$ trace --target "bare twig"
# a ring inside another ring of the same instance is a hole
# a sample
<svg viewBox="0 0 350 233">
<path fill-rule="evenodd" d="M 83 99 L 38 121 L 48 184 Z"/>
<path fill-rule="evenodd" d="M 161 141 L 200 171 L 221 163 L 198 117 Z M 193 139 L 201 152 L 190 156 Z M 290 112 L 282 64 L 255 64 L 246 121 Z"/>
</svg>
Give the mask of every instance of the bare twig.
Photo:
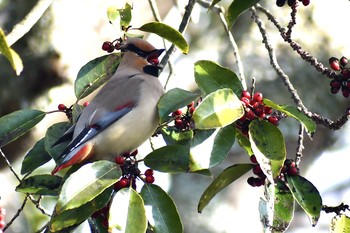
<svg viewBox="0 0 350 233">
<path fill-rule="evenodd" d="M 236 58 L 236 62 L 238 69 L 238 75 L 245 90 L 247 87 L 244 72 L 243 64 L 240 57 L 238 46 L 228 26 L 226 21 L 225 16 L 224 8 L 220 6 L 216 5 L 214 6 L 213 6 L 211 10 L 218 14 L 220 18 L 222 24 L 228 37 L 233 50 L 234 57 Z M 198 0 L 197 2 L 202 6 L 205 8 L 209 9 L 211 3 L 207 1 L 203 0 Z"/>
<path fill-rule="evenodd" d="M 13 44 L 25 35 L 34 25 L 41 17 L 54 0 L 39 0 L 33 8 L 21 22 L 17 24 L 7 36 L 7 41 L 9 46 L 13 45 Z"/>
<path fill-rule="evenodd" d="M 296 18 L 298 3 L 298 1 L 296 1 L 291 8 L 292 10 L 291 15 L 291 19 L 287 27 L 288 29 L 288 31 L 286 33 L 287 38 L 291 38 L 292 29 L 296 24 Z"/>
<path fill-rule="evenodd" d="M 185 12 L 179 27 L 178 31 L 182 34 L 185 30 L 189 22 L 192 11 L 194 6 L 196 2 L 196 0 L 189 0 L 187 5 L 185 8 Z M 175 46 L 173 43 L 170 48 L 167 51 L 160 63 L 161 67 L 165 67 L 165 65 L 168 61 L 171 55 L 174 51 L 175 50 Z"/>
<path fill-rule="evenodd" d="M 21 182 L 21 180 L 13 168 L 10 162 L 7 158 L 5 154 L 3 152 L 1 148 L 0 149 L 0 154 L 4 159 L 7 165 L 18 181 Z"/>
<path fill-rule="evenodd" d="M 7 228 L 11 226 L 14 221 L 18 218 L 20 214 L 23 210 L 25 206 L 29 196 L 28 194 L 23 201 L 22 205 L 21 206 L 17 211 L 16 213 L 12 218 L 6 225 L 3 230 L 5 232 Z"/>
</svg>

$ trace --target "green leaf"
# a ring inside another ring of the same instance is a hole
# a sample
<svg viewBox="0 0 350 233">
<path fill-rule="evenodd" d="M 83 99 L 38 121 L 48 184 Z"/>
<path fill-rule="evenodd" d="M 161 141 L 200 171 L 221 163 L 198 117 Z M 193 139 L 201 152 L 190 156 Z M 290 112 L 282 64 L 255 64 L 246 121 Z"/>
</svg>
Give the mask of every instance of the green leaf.
<svg viewBox="0 0 350 233">
<path fill-rule="evenodd" d="M 30 130 L 45 117 L 46 113 L 42 111 L 29 109 L 25 109 L 23 110 L 19 110 L 11 113 L 0 118 L 0 148 L 15 140 L 26 133 Z"/>
<path fill-rule="evenodd" d="M 239 178 L 247 172 L 252 169 L 254 165 L 252 164 L 236 164 L 227 168 L 217 177 L 213 180 L 213 181 L 207 188 L 202 195 L 199 201 L 198 207 L 197 209 L 199 213 L 201 213 L 203 209 L 207 206 L 214 196 L 230 184 Z"/>
<path fill-rule="evenodd" d="M 316 187 L 309 181 L 303 177 L 298 175 L 292 176 L 287 175 L 286 177 L 290 189 L 292 193 L 294 198 L 307 214 L 313 227 L 316 225 L 318 221 L 322 207 L 322 199 Z"/>
<path fill-rule="evenodd" d="M 337 216 L 333 217 L 330 225 L 330 233 L 339 233 L 350 232 L 350 218 L 347 216 L 343 214 L 339 215 L 335 215 Z"/>
<path fill-rule="evenodd" d="M 111 54 L 100 57 L 90 61 L 81 68 L 79 72 L 75 81 L 74 88 L 75 94 L 78 100 L 79 100 L 87 96 L 106 82 L 114 75 L 120 62 L 121 58 L 120 52 L 119 53 Z"/>
<path fill-rule="evenodd" d="M 236 134 L 235 135 L 236 138 L 240 146 L 246 151 L 249 156 L 253 155 L 255 153 L 252 150 L 249 139 L 240 132 L 238 131 L 240 130 L 235 129 Z"/>
<path fill-rule="evenodd" d="M 260 1 L 258 0 L 234 0 L 229 7 L 228 10 L 226 17 L 228 28 L 231 28 L 235 22 L 238 17 L 245 11 Z"/>
<path fill-rule="evenodd" d="M 37 176 L 32 176 L 25 179 L 21 181 L 21 182 L 16 188 L 17 192 L 33 194 L 57 196 L 59 191 L 60 185 L 61 187 L 62 178 L 58 176 L 46 175 L 35 175 Z"/>
<path fill-rule="evenodd" d="M 82 167 L 77 171 L 71 175 L 64 183 L 62 187 L 60 195 L 55 208 L 55 212 L 58 214 L 64 211 L 71 209 L 77 208 L 90 201 L 100 194 L 107 188 L 114 184 L 121 176 L 121 171 L 119 167 L 115 163 L 103 160 L 87 164 Z"/>
<path fill-rule="evenodd" d="M 10 63 L 12 67 L 15 71 L 17 76 L 19 76 L 23 69 L 23 64 L 21 59 L 17 53 L 11 48 L 8 45 L 7 40 L 6 42 L 6 37 L 2 29 L 0 29 L 0 54 L 3 54 Z"/>
<path fill-rule="evenodd" d="M 140 193 L 144 201 L 145 205 L 147 218 L 149 219 L 151 225 L 154 232 L 169 233 L 183 233 L 183 226 L 179 214 L 175 205 L 171 197 L 163 190 L 159 186 L 151 184 L 147 184 L 142 187 L 141 193 Z"/>
<path fill-rule="evenodd" d="M 196 129 L 210 129 L 214 128 L 223 127 L 232 123 L 243 116 L 244 112 L 244 109 L 241 102 L 238 97 L 234 94 L 232 90 L 227 88 L 223 88 L 211 93 L 205 97 L 195 110 L 193 114 L 193 120 L 195 124 Z"/>
<path fill-rule="evenodd" d="M 22 175 L 33 172 L 36 169 L 46 163 L 50 161 L 52 158 L 45 149 L 44 143 L 46 138 L 42 138 L 42 139 L 38 141 L 30 151 L 26 154 L 22 163 L 21 169 L 21 173 Z"/>
<path fill-rule="evenodd" d="M 227 68 L 223 67 L 216 63 L 211 61 L 206 60 L 196 61 L 194 69 L 195 71 L 195 80 L 199 88 L 205 96 L 211 93 L 220 89 L 226 88 L 230 88 L 237 96 L 240 96 L 242 91 L 243 91 L 243 87 L 241 82 L 234 72 Z"/>
<path fill-rule="evenodd" d="M 179 145 L 171 145 L 162 147 L 153 151 L 144 158 L 144 162 L 146 166 L 158 171 L 163 172 L 172 173 L 187 172 L 189 169 L 189 148 L 185 146 Z"/>
<path fill-rule="evenodd" d="M 179 131 L 176 127 L 168 126 L 169 127 L 164 127 L 161 129 L 161 133 L 167 145 L 177 144 L 184 145 L 184 146 L 189 145 L 192 139 L 194 134 L 192 130 L 184 131 Z"/>
<path fill-rule="evenodd" d="M 283 164 L 286 157 L 286 149 L 284 139 L 282 134 L 278 128 L 274 125 L 270 123 L 263 120 L 253 120 L 249 126 L 249 140 L 253 151 L 263 171 L 271 183 L 274 183 L 274 179 L 278 177 Z"/>
<path fill-rule="evenodd" d="M 147 228 L 147 222 L 145 209 L 143 201 L 141 197 L 134 189 L 130 188 L 123 188 L 116 193 L 111 203 L 108 222 L 109 222 L 109 232 L 135 233 L 145 233 Z"/>
<path fill-rule="evenodd" d="M 72 107 L 72 121 L 71 119 L 72 124 L 74 124 L 78 121 L 78 117 L 79 118 L 82 111 L 85 107 L 81 105 L 77 104 L 73 104 Z"/>
<path fill-rule="evenodd" d="M 49 154 L 56 162 L 56 163 L 60 160 L 60 155 L 70 142 L 70 141 L 63 142 L 53 147 L 51 146 L 58 141 L 57 140 L 72 126 L 69 122 L 61 122 L 54 124 L 48 128 L 45 137 L 45 141 L 44 143 L 45 149 Z"/>
<path fill-rule="evenodd" d="M 292 117 L 299 121 L 304 125 L 307 130 L 308 134 L 311 135 L 316 131 L 316 123 L 311 119 L 303 113 L 299 111 L 296 107 L 288 105 L 279 105 L 268 99 L 263 98 L 265 99 L 263 101 L 265 105 L 269 106 L 274 109 L 282 112 L 286 114 L 287 116 Z"/>
<path fill-rule="evenodd" d="M 132 8 L 127 2 L 124 7 L 125 8 L 119 9 L 118 9 L 115 7 L 108 7 L 107 12 L 107 16 L 109 20 L 110 23 L 120 27 L 122 30 L 122 28 L 126 28 L 129 26 L 132 19 L 132 14 L 131 12 Z"/>
<path fill-rule="evenodd" d="M 92 200 L 77 208 L 67 210 L 59 214 L 53 213 L 50 223 L 50 232 L 57 232 L 62 230 L 81 223 L 91 216 L 94 212 L 103 208 L 109 202 L 113 189 L 112 187 L 105 190 L 97 196 Z M 62 232 L 67 232 L 66 230 Z"/>
<path fill-rule="evenodd" d="M 281 232 L 285 232 L 289 226 L 293 218 L 295 207 L 293 195 L 285 185 L 284 182 L 281 182 L 276 185 L 270 184 L 266 188 L 264 193 L 265 195 L 265 199 L 261 198 L 259 204 L 260 218 L 263 225 L 265 231 L 270 232 L 271 228 L 273 229 L 273 232 L 277 233 Z"/>
<path fill-rule="evenodd" d="M 187 54 L 189 50 L 189 46 L 188 44 L 181 33 L 168 25 L 158 22 L 152 22 L 142 25 L 139 29 L 138 27 L 139 30 L 147 32 L 154 33 L 163 38 L 169 41 L 179 48 L 184 54 Z"/>
<path fill-rule="evenodd" d="M 216 130 L 216 134 L 214 130 L 197 130 L 194 137 L 190 152 L 190 171 L 192 172 L 211 168 L 221 163 L 225 159 L 233 144 L 235 139 L 235 131 L 233 125 L 229 125 L 227 126 Z M 213 148 L 209 152 L 207 148 Z M 207 151 L 207 153 L 203 153 L 203 151 Z"/>
<path fill-rule="evenodd" d="M 159 121 L 159 123 L 162 123 L 168 119 L 169 114 L 173 112 L 182 107 L 186 106 L 190 103 L 198 98 L 199 96 L 198 94 L 178 88 L 175 88 L 170 90 L 161 97 L 158 103 Z"/>
</svg>

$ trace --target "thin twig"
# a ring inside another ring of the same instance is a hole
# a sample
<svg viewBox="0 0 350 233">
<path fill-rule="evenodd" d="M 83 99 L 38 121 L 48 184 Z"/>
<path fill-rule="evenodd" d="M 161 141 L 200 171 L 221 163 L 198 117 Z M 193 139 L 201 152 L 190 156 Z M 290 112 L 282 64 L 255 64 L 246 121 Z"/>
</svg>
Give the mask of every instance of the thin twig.
<svg viewBox="0 0 350 233">
<path fill-rule="evenodd" d="M 3 152 L 1 148 L 0 150 L 0 154 L 4 159 L 7 165 L 18 181 L 21 182 L 21 179 L 20 178 L 14 170 L 10 162 L 7 158 L 5 154 Z"/>
<path fill-rule="evenodd" d="M 10 46 L 12 45 L 26 34 L 35 24 L 41 17 L 54 0 L 39 0 L 33 8 L 20 23 L 16 24 L 15 26 L 10 33 L 6 37 L 8 45 Z"/>
<path fill-rule="evenodd" d="M 223 7 L 216 5 L 215 5 L 210 9 L 213 11 L 218 14 L 221 22 L 229 39 L 231 45 L 233 49 L 233 54 L 236 59 L 236 63 L 238 68 L 238 75 L 242 84 L 244 89 L 248 88 L 246 82 L 245 78 L 243 65 L 242 60 L 241 60 L 239 51 L 238 46 L 227 24 L 225 17 L 225 12 Z M 205 8 L 209 9 L 211 5 L 211 3 L 207 1 L 203 0 L 198 0 L 197 2 L 202 6 Z"/>
<path fill-rule="evenodd" d="M 194 6 L 196 2 L 196 0 L 189 0 L 187 5 L 185 8 L 185 12 L 179 27 L 178 31 L 182 34 L 185 30 L 189 22 L 192 11 Z M 160 63 L 161 67 L 165 67 L 165 63 L 166 65 L 171 55 L 174 51 L 175 50 L 175 46 L 173 43 L 167 51 Z"/>
<path fill-rule="evenodd" d="M 286 33 L 287 38 L 291 38 L 291 35 L 293 27 L 296 25 L 296 18 L 298 3 L 298 1 L 296 1 L 291 8 L 292 10 L 291 15 L 291 19 L 287 27 L 288 29 L 288 31 Z"/>
<path fill-rule="evenodd" d="M 300 124 L 299 129 L 298 144 L 296 153 L 295 162 L 297 167 L 299 167 L 300 161 L 301 163 L 302 152 L 304 148 L 303 142 L 304 136 L 304 134 L 305 128 L 303 124 Z"/>
<path fill-rule="evenodd" d="M 12 218 L 6 225 L 3 230 L 5 232 L 7 228 L 11 226 L 13 222 L 14 222 L 23 210 L 25 206 L 28 199 L 28 195 L 29 196 L 28 194 L 24 199 L 22 204 L 20 208 L 18 209 L 16 213 Z"/>
</svg>

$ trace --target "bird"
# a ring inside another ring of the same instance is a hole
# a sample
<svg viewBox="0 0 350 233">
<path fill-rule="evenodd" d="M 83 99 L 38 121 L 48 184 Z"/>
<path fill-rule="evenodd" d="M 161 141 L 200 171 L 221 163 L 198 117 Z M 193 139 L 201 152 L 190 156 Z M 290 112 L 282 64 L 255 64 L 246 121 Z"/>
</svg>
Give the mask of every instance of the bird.
<svg viewBox="0 0 350 233">
<path fill-rule="evenodd" d="M 122 57 L 119 65 L 115 73 L 106 83 L 96 95 L 86 108 L 83 109 L 75 125 L 64 134 L 53 146 L 59 145 L 68 134 L 72 135 L 71 141 L 68 145 L 58 157 L 56 161 L 56 166 L 52 172 L 54 174 L 61 170 L 70 166 L 88 161 L 106 160 L 113 161 L 116 156 L 126 153 L 130 153 L 137 149 L 140 145 L 153 135 L 158 126 L 159 117 L 158 116 L 157 104 L 160 98 L 164 93 L 164 89 L 158 78 L 160 68 L 158 58 L 165 49 L 157 49 L 144 39 L 130 37 L 123 41 L 118 46 L 122 53 Z"/>
</svg>

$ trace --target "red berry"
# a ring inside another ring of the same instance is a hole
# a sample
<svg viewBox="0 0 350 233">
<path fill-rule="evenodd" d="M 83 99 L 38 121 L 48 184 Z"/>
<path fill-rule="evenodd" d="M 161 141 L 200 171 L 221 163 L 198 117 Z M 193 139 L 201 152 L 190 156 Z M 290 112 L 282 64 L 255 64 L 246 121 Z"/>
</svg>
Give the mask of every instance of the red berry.
<svg viewBox="0 0 350 233">
<path fill-rule="evenodd" d="M 4 221 L 5 217 L 4 215 L 0 215 L 0 221 Z"/>
<path fill-rule="evenodd" d="M 247 119 L 251 120 L 255 119 L 255 115 L 253 110 L 250 110 L 246 112 L 246 115 Z"/>
<path fill-rule="evenodd" d="M 265 114 L 264 111 L 264 107 L 261 105 L 259 106 L 255 109 L 254 110 L 255 114 L 259 117 L 263 118 Z"/>
<path fill-rule="evenodd" d="M 298 175 L 298 173 L 299 173 L 297 168 L 295 167 L 291 167 L 287 169 L 287 174 L 291 176 Z"/>
<path fill-rule="evenodd" d="M 174 117 L 175 116 L 180 116 L 182 114 L 182 110 L 180 109 L 179 109 L 173 112 Z"/>
<path fill-rule="evenodd" d="M 116 191 L 126 187 L 129 185 L 129 179 L 125 178 L 122 178 L 114 184 L 114 190 L 116 190 Z"/>
<path fill-rule="evenodd" d="M 272 114 L 273 110 L 272 108 L 268 106 L 264 106 L 264 112 L 267 116 L 268 115 Z"/>
<path fill-rule="evenodd" d="M 343 56 L 343 57 L 340 58 L 340 65 L 344 67 L 345 66 L 347 65 L 348 61 L 348 59 L 347 58 Z"/>
<path fill-rule="evenodd" d="M 138 150 L 137 149 L 133 151 L 133 152 L 129 155 L 134 157 L 138 154 Z"/>
<path fill-rule="evenodd" d="M 67 110 L 67 107 L 63 104 L 59 104 L 58 106 L 58 110 L 63 111 Z"/>
<path fill-rule="evenodd" d="M 87 107 L 89 104 L 89 102 L 84 102 L 83 105 L 85 107 Z"/>
<path fill-rule="evenodd" d="M 254 174 L 259 176 L 262 172 L 263 173 L 261 168 L 260 165 L 255 165 L 253 168 L 253 172 Z"/>
<path fill-rule="evenodd" d="M 120 165 L 124 165 L 125 161 L 125 157 L 121 156 L 116 156 L 115 159 L 116 164 Z"/>
<path fill-rule="evenodd" d="M 302 0 L 303 5 L 306 6 L 310 4 L 310 0 Z"/>
<path fill-rule="evenodd" d="M 5 227 L 6 223 L 5 225 L 5 221 L 0 221 L 0 227 L 1 229 Z"/>
<path fill-rule="evenodd" d="M 253 100 L 257 102 L 261 102 L 263 100 L 263 96 L 262 93 L 258 92 L 256 92 L 253 97 Z"/>
<path fill-rule="evenodd" d="M 244 90 L 243 92 L 242 90 L 241 97 L 244 97 L 250 99 L 251 98 L 251 94 L 246 90 Z"/>
<path fill-rule="evenodd" d="M 274 116 L 270 116 L 269 118 L 268 116 L 268 122 L 269 122 L 277 126 L 279 121 L 278 117 Z"/>
<path fill-rule="evenodd" d="M 255 181 L 255 186 L 258 187 L 262 186 L 264 183 L 264 179 L 259 178 L 255 178 L 254 183 Z"/>
<path fill-rule="evenodd" d="M 190 115 L 191 113 L 192 115 L 195 110 L 195 106 L 194 108 L 193 106 L 189 108 Z"/>
<path fill-rule="evenodd" d="M 153 176 L 154 172 L 152 169 L 147 169 L 144 174 L 146 176 Z"/>
<path fill-rule="evenodd" d="M 152 176 L 146 176 L 145 178 L 145 182 L 148 183 L 153 183 L 155 180 L 156 179 Z"/>
<path fill-rule="evenodd" d="M 191 102 L 191 103 L 187 105 L 188 108 L 192 108 L 194 105 L 194 101 Z"/>
<path fill-rule="evenodd" d="M 107 41 L 105 42 L 104 42 L 102 46 L 102 50 L 106 51 L 110 53 L 114 51 L 115 48 L 112 42 Z"/>
<path fill-rule="evenodd" d="M 339 71 L 340 70 L 340 66 L 339 61 L 337 58 L 333 57 L 332 56 L 329 60 L 329 64 L 331 68 L 332 69 L 336 71 Z"/>
<path fill-rule="evenodd" d="M 180 127 L 182 127 L 183 123 L 182 119 L 176 119 L 175 122 L 175 126 Z"/>
<path fill-rule="evenodd" d="M 246 97 L 241 97 L 241 101 L 244 105 L 245 106 L 249 106 L 250 102 L 250 99 Z"/>
<path fill-rule="evenodd" d="M 337 80 L 333 80 L 330 82 L 330 86 L 333 88 L 340 88 L 341 87 L 341 83 Z"/>
<path fill-rule="evenodd" d="M 258 163 L 255 155 L 251 155 L 250 157 L 250 161 L 255 164 L 257 164 Z"/>
<path fill-rule="evenodd" d="M 343 87 L 342 89 L 342 93 L 345 98 L 348 98 L 350 94 L 350 90 L 346 87 Z"/>
</svg>

